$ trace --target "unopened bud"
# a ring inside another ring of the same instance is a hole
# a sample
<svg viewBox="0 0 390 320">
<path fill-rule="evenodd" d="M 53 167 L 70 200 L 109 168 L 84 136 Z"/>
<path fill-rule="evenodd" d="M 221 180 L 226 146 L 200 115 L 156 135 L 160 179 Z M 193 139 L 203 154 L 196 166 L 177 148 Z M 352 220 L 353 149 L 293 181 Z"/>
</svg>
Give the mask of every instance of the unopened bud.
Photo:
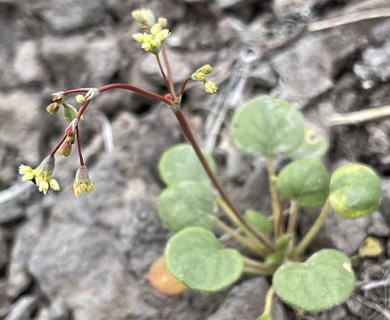
<svg viewBox="0 0 390 320">
<path fill-rule="evenodd" d="M 75 100 L 76 98 L 76 102 L 80 104 L 84 102 L 85 101 L 85 97 L 82 95 L 76 95 Z"/>
<path fill-rule="evenodd" d="M 212 94 L 216 93 L 218 89 L 217 87 L 212 81 L 208 80 L 204 82 L 204 89 L 207 93 Z"/>
<path fill-rule="evenodd" d="M 191 77 L 193 81 L 194 80 L 197 81 L 202 82 L 206 81 L 206 75 L 202 72 L 198 71 L 194 73 L 193 73 Z"/>
<path fill-rule="evenodd" d="M 165 28 L 167 26 L 168 22 L 166 18 L 162 17 L 161 16 L 158 20 L 158 24 L 163 28 Z"/>
<path fill-rule="evenodd" d="M 75 143 L 75 139 L 74 135 L 72 136 L 67 136 L 65 142 L 67 142 L 69 144 L 73 145 Z"/>
<path fill-rule="evenodd" d="M 68 141 L 64 141 L 61 146 L 59 150 L 60 155 L 64 157 L 68 157 L 71 153 L 72 150 L 72 146 Z"/>
<path fill-rule="evenodd" d="M 78 124 L 78 122 L 79 122 L 77 118 L 76 118 L 72 120 L 69 125 L 65 131 L 65 134 L 69 137 L 74 137 L 76 133 L 76 128 Z"/>
<path fill-rule="evenodd" d="M 54 93 L 52 96 L 53 102 L 54 102 L 60 105 L 61 104 L 62 104 L 64 100 L 65 94 L 62 90 L 61 92 Z"/>
<path fill-rule="evenodd" d="M 207 64 L 203 66 L 198 70 L 201 72 L 205 74 L 210 74 L 212 71 L 212 67 L 208 64 Z"/>
<path fill-rule="evenodd" d="M 59 108 L 59 105 L 56 103 L 54 102 L 48 105 L 46 109 L 49 114 L 52 115 L 53 115 L 58 112 Z"/>
<path fill-rule="evenodd" d="M 63 111 L 64 119 L 68 122 L 70 122 L 77 117 L 78 112 L 77 109 L 70 105 L 65 103 L 63 103 Z"/>
</svg>

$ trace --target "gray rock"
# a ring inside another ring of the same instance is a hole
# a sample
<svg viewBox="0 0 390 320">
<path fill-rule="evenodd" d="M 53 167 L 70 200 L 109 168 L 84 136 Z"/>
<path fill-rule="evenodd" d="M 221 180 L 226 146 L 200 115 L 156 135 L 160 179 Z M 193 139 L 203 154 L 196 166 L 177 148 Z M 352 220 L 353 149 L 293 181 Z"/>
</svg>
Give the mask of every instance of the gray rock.
<svg viewBox="0 0 390 320">
<path fill-rule="evenodd" d="M 30 208 L 31 217 L 16 234 L 13 246 L 11 252 L 10 262 L 8 271 L 7 284 L 7 295 L 12 298 L 19 296 L 31 283 L 31 276 L 28 271 L 28 262 L 31 256 L 32 252 L 38 241 L 42 230 L 43 220 L 40 210 L 41 210 L 39 206 L 34 206 Z"/>
<path fill-rule="evenodd" d="M 367 216 L 356 219 L 347 219 L 340 216 L 331 210 L 318 235 L 313 242 L 313 246 L 318 248 L 331 247 L 338 249 L 344 252 L 348 255 L 352 255 L 356 253 L 359 247 L 368 234 L 367 230 L 370 225 L 370 217 Z M 311 224 L 306 223 L 304 227 L 306 233 Z M 315 219 L 316 215 L 312 213 L 310 219 Z"/>
<path fill-rule="evenodd" d="M 44 69 L 39 59 L 38 54 L 38 44 L 34 41 L 28 40 L 17 45 L 17 50 L 14 61 L 14 71 L 20 82 L 24 84 L 34 82 L 43 82 L 46 78 L 46 74 Z"/>
<path fill-rule="evenodd" d="M 278 54 L 273 55 L 271 59 L 273 67 L 279 77 L 279 83 L 272 93 L 295 104 L 299 108 L 303 108 L 314 99 L 332 88 L 331 71 L 331 61 L 324 56 L 324 49 L 319 39 L 309 36 L 298 41 L 292 46 Z M 322 56 L 322 59 L 317 58 Z"/>
<path fill-rule="evenodd" d="M 269 288 L 267 281 L 262 277 L 258 277 L 258 278 L 246 280 L 232 289 L 229 293 L 226 299 L 216 312 L 207 318 L 207 320 L 241 320 L 256 319 L 263 312 L 265 300 L 265 297 Z M 272 309 L 272 315 L 273 319 L 283 320 L 287 320 L 287 316 L 281 304 L 276 299 Z"/>
<path fill-rule="evenodd" d="M 128 207 L 123 213 L 120 233 L 123 243 L 125 244 L 130 268 L 136 275 L 141 276 L 146 274 L 150 266 L 157 258 L 163 254 L 163 245 L 167 241 L 169 233 L 168 229 L 164 227 L 158 216 L 157 211 L 156 201 L 148 198 L 138 198 L 130 201 Z"/>
<path fill-rule="evenodd" d="M 354 68 L 353 68 L 356 75 L 360 78 L 363 83 L 363 86 L 367 88 L 370 83 L 383 82 L 387 82 L 390 78 L 390 41 L 387 41 L 385 44 L 379 47 L 370 47 L 365 50 L 362 55 L 362 61 L 355 63 Z"/>
<path fill-rule="evenodd" d="M 37 298 L 33 296 L 22 296 L 12 307 L 12 309 L 5 319 L 6 320 L 30 320 L 32 317 L 32 313 L 36 310 L 38 302 Z"/>
<path fill-rule="evenodd" d="M 8 299 L 6 292 L 6 286 L 7 288 L 6 282 L 1 280 L 0 283 L 0 318 L 3 319 L 9 313 L 11 306 L 11 301 L 12 300 Z"/>
<path fill-rule="evenodd" d="M 7 240 L 6 234 L 3 229 L 0 229 L 0 270 L 4 268 L 8 263 L 8 259 L 9 259 L 8 255 Z"/>
<path fill-rule="evenodd" d="M 48 8 L 45 8 L 42 13 L 43 18 L 52 29 L 57 32 L 67 32 L 77 30 L 81 28 L 93 25 L 101 21 L 103 16 L 103 12 L 104 8 L 102 0 L 52 0 Z"/>
<path fill-rule="evenodd" d="M 59 37 L 47 36 L 42 39 L 40 47 L 40 55 L 46 66 L 47 71 L 60 88 L 69 87 L 73 88 L 84 87 L 88 79 L 88 72 L 86 60 L 86 52 L 85 54 L 86 41 L 85 36 L 73 36 L 61 38 Z M 61 50 L 57 49 L 61 46 Z"/>
<path fill-rule="evenodd" d="M 72 311 L 75 320 L 106 319 L 126 319 L 136 307 L 131 304 L 132 296 L 132 280 L 126 272 L 121 248 L 116 240 L 102 229 L 84 227 L 71 223 L 63 223 L 53 221 L 40 239 L 33 251 L 28 265 L 31 272 L 36 279 L 44 293 L 50 298 L 61 297 Z"/>
<path fill-rule="evenodd" d="M 49 319 L 52 320 L 67 320 L 71 319 L 69 311 L 65 301 L 64 301 L 63 297 L 59 297 L 53 301 L 52 302 L 50 306 L 48 314 L 49 314 Z"/>
<path fill-rule="evenodd" d="M 272 8 L 276 16 L 285 16 L 292 15 L 298 13 L 306 15 L 309 15 L 311 11 L 314 6 L 323 5 L 331 0 L 274 0 L 272 3 Z"/>
<path fill-rule="evenodd" d="M 33 164 L 39 162 L 39 134 L 43 127 L 41 116 L 44 109 L 41 105 L 40 100 L 38 95 L 34 93 L 29 93 L 22 90 L 18 90 L 7 93 L 0 94 L 0 103 L 1 107 L 0 112 L 0 139 L 7 145 L 16 146 L 24 156 L 26 161 Z"/>
<path fill-rule="evenodd" d="M 192 71 L 188 64 L 179 53 L 174 52 L 176 51 L 167 50 L 167 54 L 171 64 L 172 75 L 174 75 L 174 82 L 179 83 L 183 81 L 192 74 Z M 158 84 L 161 85 L 165 84 L 160 72 L 159 68 L 154 55 L 149 55 L 144 56 L 141 60 L 140 65 L 140 70 L 147 80 L 155 83 L 158 79 Z"/>
<path fill-rule="evenodd" d="M 270 89 L 274 87 L 277 83 L 277 77 L 275 73 L 268 63 L 259 63 L 255 65 L 254 65 L 250 72 L 249 76 L 249 80 L 255 85 L 260 86 L 266 89 Z"/>
<path fill-rule="evenodd" d="M 25 213 L 23 209 L 18 201 L 8 201 L 0 204 L 0 226 L 1 224 L 5 224 L 14 223 L 23 220 L 25 217 Z"/>
<path fill-rule="evenodd" d="M 36 320 L 53 320 L 50 317 L 49 310 L 46 308 L 44 308 L 40 310 L 39 311 L 35 319 Z"/>
<path fill-rule="evenodd" d="M 114 37 L 107 37 L 103 38 L 99 38 L 95 40 L 90 42 L 86 51 L 85 58 L 87 62 L 87 67 L 89 75 L 90 81 L 89 80 L 91 86 L 95 85 L 100 86 L 107 83 L 118 70 L 119 68 L 119 63 L 121 56 L 119 47 L 118 42 Z"/>
<path fill-rule="evenodd" d="M 388 40 L 390 37 L 390 23 L 389 19 L 384 19 L 384 20 L 377 24 L 373 27 L 371 32 L 373 39 L 377 42 L 382 42 Z"/>
<path fill-rule="evenodd" d="M 368 229 L 368 233 L 375 236 L 382 237 L 389 237 L 390 235 L 390 228 L 379 211 L 375 211 L 371 216 L 371 224 Z"/>
<path fill-rule="evenodd" d="M 218 7 L 222 9 L 223 9 L 235 6 L 236 5 L 244 5 L 249 3 L 251 1 L 249 0 L 215 0 Z"/>
<path fill-rule="evenodd" d="M 7 47 L 5 43 L 0 42 L 0 84 L 2 88 L 7 88 L 14 87 L 17 83 L 17 78 L 14 73 L 14 71 L 12 68 L 12 60 L 10 57 L 11 55 L 9 51 L 10 47 Z M 3 28 L 3 25 L 0 26 Z"/>
</svg>

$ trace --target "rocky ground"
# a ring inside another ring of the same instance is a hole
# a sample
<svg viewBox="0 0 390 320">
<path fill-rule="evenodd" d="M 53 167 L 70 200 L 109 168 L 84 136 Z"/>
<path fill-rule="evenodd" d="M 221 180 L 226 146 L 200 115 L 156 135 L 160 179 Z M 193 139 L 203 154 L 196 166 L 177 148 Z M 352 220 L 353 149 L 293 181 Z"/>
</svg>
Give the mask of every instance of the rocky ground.
<svg viewBox="0 0 390 320">
<path fill-rule="evenodd" d="M 382 206 L 373 216 L 348 221 L 331 214 L 313 248 L 335 246 L 353 257 L 366 236 L 374 236 L 382 242 L 386 252 L 378 259 L 354 259 L 359 282 L 352 298 L 342 305 L 322 314 L 309 315 L 310 319 L 356 319 L 373 320 L 390 319 L 389 281 L 390 277 L 390 120 L 386 118 L 354 125 L 331 126 L 329 121 L 333 114 L 390 105 L 390 18 L 367 20 L 314 32 L 315 21 L 375 9 L 389 13 L 390 0 L 275 0 L 263 1 L 241 0 L 136 0 L 38 0 L 32 1 L 0 0 L 0 320 L 118 320 L 122 319 L 199 320 L 252 320 L 260 314 L 269 279 L 245 277 L 235 286 L 220 293 L 211 295 L 189 292 L 177 298 L 167 298 L 154 291 L 146 279 L 147 268 L 162 252 L 169 233 L 159 220 L 156 210 L 156 198 L 163 186 L 157 174 L 156 163 L 165 148 L 184 140 L 172 114 L 158 104 L 127 92 L 114 91 L 101 96 L 88 111 L 82 130 L 86 160 L 97 189 L 91 196 L 75 199 L 71 187 L 77 164 L 76 155 L 57 161 L 55 174 L 62 186 L 62 192 L 43 196 L 30 184 L 21 182 L 16 172 L 20 162 L 35 166 L 60 139 L 64 128 L 62 120 L 50 118 L 45 109 L 53 92 L 74 87 L 98 86 L 112 82 L 126 82 L 162 93 L 163 85 L 156 65 L 130 37 L 138 29 L 130 16 L 130 11 L 141 6 L 150 8 L 169 19 L 173 34 L 167 41 L 175 79 L 178 83 L 206 62 L 216 67 L 214 79 L 220 88 L 218 95 L 209 97 L 199 88 L 190 88 L 184 99 L 184 110 L 204 147 L 214 153 L 221 164 L 219 174 L 232 193 L 240 208 L 260 207 L 258 195 L 266 189 L 263 161 L 246 162 L 248 167 L 239 168 L 229 156 L 231 149 L 224 124 L 242 101 L 257 94 L 266 93 L 289 99 L 329 138 L 330 148 L 326 161 L 330 171 L 344 161 L 360 161 L 374 166 L 382 178 L 385 193 Z M 274 310 L 274 320 L 295 319 L 291 309 L 278 302 Z"/>
</svg>

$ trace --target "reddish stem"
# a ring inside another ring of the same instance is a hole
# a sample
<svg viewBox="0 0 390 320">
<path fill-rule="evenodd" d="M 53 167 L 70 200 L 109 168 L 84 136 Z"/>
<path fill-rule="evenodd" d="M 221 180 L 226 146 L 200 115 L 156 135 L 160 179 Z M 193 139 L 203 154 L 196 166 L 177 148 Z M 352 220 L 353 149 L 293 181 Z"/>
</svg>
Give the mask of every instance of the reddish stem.
<svg viewBox="0 0 390 320">
<path fill-rule="evenodd" d="M 65 135 L 60 142 L 53 150 L 50 155 L 52 157 L 54 157 L 57 152 L 61 146 L 62 144 L 65 140 L 67 136 Z"/>
<path fill-rule="evenodd" d="M 85 93 L 89 92 L 90 89 L 82 88 L 78 88 L 80 89 L 73 89 L 65 91 L 64 90 L 64 95 L 74 94 L 79 93 Z"/>
<path fill-rule="evenodd" d="M 122 84 L 116 83 L 117 84 L 112 84 L 106 85 L 100 88 L 99 87 L 99 92 L 104 92 L 113 89 L 124 89 L 129 90 L 147 97 L 161 101 L 166 104 L 171 106 L 175 106 L 174 102 L 158 94 L 148 91 L 139 88 L 131 85 L 126 84 Z"/>
<path fill-rule="evenodd" d="M 84 160 L 82 155 L 81 146 L 79 131 L 79 128 L 77 124 L 76 129 L 76 135 L 78 150 L 80 166 L 84 166 Z"/>
<path fill-rule="evenodd" d="M 173 97 L 173 92 L 171 91 L 171 87 L 169 82 L 165 74 L 160 58 L 158 54 L 154 56 L 156 56 L 156 58 L 160 71 L 165 82 L 172 97 Z"/>
<path fill-rule="evenodd" d="M 189 81 L 193 80 L 192 79 L 191 77 L 188 77 L 182 84 L 180 89 L 179 92 L 178 96 L 180 97 L 182 96 Z"/>
<path fill-rule="evenodd" d="M 176 95 L 174 87 L 173 82 L 172 74 L 169 61 L 164 44 L 161 45 L 161 50 L 163 58 L 167 71 L 168 78 L 169 90 L 174 100 L 176 100 Z"/>
<path fill-rule="evenodd" d="M 212 171 L 207 162 L 186 120 L 180 110 L 174 111 L 174 113 L 181 126 L 182 130 L 186 137 L 190 142 L 202 165 L 214 186 L 218 191 L 221 197 L 232 210 L 239 221 L 260 241 L 266 245 L 269 249 L 273 250 L 273 245 L 271 241 L 264 235 L 259 233 L 250 225 L 247 222 L 241 215 L 233 205 L 231 201 L 225 192 L 223 188 Z"/>
</svg>

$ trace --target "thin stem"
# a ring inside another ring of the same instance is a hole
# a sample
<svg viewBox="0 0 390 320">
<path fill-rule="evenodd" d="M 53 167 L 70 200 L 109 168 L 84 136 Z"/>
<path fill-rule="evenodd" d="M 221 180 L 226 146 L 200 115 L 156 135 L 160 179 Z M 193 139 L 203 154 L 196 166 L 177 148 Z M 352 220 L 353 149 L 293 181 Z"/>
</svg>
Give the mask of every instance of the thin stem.
<svg viewBox="0 0 390 320">
<path fill-rule="evenodd" d="M 224 222 L 217 218 L 214 218 L 215 225 L 226 233 L 228 234 L 235 240 L 239 243 L 246 248 L 250 250 L 254 253 L 260 255 L 258 256 L 264 257 L 265 255 L 264 251 L 259 249 L 255 244 L 248 239 L 241 235 L 235 230 L 224 223 Z"/>
<path fill-rule="evenodd" d="M 267 157 L 268 172 L 270 189 L 272 203 L 272 207 L 274 222 L 274 228 L 275 238 L 277 238 L 281 233 L 281 227 L 280 223 L 281 215 L 280 205 L 278 193 L 276 185 L 276 179 L 275 171 L 274 162 L 272 157 Z"/>
<path fill-rule="evenodd" d="M 275 271 L 267 268 L 263 269 L 258 267 L 246 266 L 244 266 L 244 272 L 250 274 L 267 276 L 265 275 L 272 275 L 274 272 Z"/>
<path fill-rule="evenodd" d="M 76 129 L 76 135 L 77 143 L 79 158 L 80 166 L 84 166 L 85 165 L 84 160 L 82 155 L 81 146 L 79 131 L 79 128 L 77 124 Z"/>
<path fill-rule="evenodd" d="M 166 67 L 168 79 L 169 90 L 174 100 L 176 100 L 176 95 L 175 90 L 173 85 L 173 81 L 172 74 L 169 61 L 167 54 L 166 49 L 164 44 L 161 45 L 161 50 L 164 62 Z"/>
<path fill-rule="evenodd" d="M 99 88 L 99 92 L 103 92 L 114 89 L 122 89 L 129 90 L 144 96 L 161 101 L 166 104 L 170 106 L 175 106 L 173 102 L 173 101 L 170 100 L 158 94 L 145 90 L 138 88 L 138 87 L 126 84 L 114 83 L 116 84 L 111 84 L 103 86 L 104 87 Z"/>
<path fill-rule="evenodd" d="M 54 157 L 57 152 L 61 146 L 62 144 L 65 140 L 67 136 L 65 135 L 61 140 L 57 146 L 53 149 L 50 155 L 52 157 Z"/>
<path fill-rule="evenodd" d="M 88 88 L 79 88 L 77 89 L 73 89 L 65 91 L 64 90 L 64 95 L 74 94 L 79 93 L 86 93 L 90 91 L 90 89 Z"/>
<path fill-rule="evenodd" d="M 92 100 L 86 100 L 82 105 L 79 110 L 76 118 L 79 120 L 80 120 L 83 114 L 87 108 L 91 101 Z"/>
<path fill-rule="evenodd" d="M 292 242 L 294 243 L 294 238 L 297 221 L 299 205 L 296 201 L 292 201 L 290 207 L 290 211 L 289 220 L 288 224 L 287 233 L 291 235 Z"/>
<path fill-rule="evenodd" d="M 173 92 L 171 92 L 171 87 L 167 78 L 164 71 L 160 58 L 159 54 L 156 54 L 156 59 L 161 73 L 167 86 L 169 91 L 173 98 Z"/>
<path fill-rule="evenodd" d="M 307 247 L 318 233 L 327 216 L 329 212 L 331 207 L 330 200 L 328 199 L 325 203 L 322 209 L 320 214 L 311 228 L 295 249 L 294 255 L 297 257 L 301 256 Z"/>
<path fill-rule="evenodd" d="M 178 95 L 180 97 L 182 96 L 189 81 L 193 80 L 191 79 L 193 78 L 189 77 L 185 79 L 180 88 Z"/>
<path fill-rule="evenodd" d="M 272 309 L 273 299 L 274 294 L 274 290 L 272 286 L 271 286 L 268 291 L 266 295 L 265 302 L 264 310 L 262 315 L 257 318 L 257 320 L 261 320 L 263 319 L 267 316 L 269 317 L 271 313 Z"/>
<path fill-rule="evenodd" d="M 226 215 L 231 221 L 234 224 L 244 232 L 250 240 L 254 242 L 256 249 L 262 256 L 266 256 L 269 252 L 269 249 L 251 233 L 249 229 L 247 229 L 245 225 L 241 223 L 241 222 L 237 217 L 234 212 L 222 198 L 217 198 L 217 202 L 218 204 Z"/>
<path fill-rule="evenodd" d="M 240 222 L 241 226 L 245 226 L 245 230 L 244 228 L 243 231 L 248 231 L 261 243 L 265 245 L 268 249 L 273 250 L 273 245 L 269 238 L 264 235 L 257 232 L 253 227 L 249 225 L 241 215 L 235 208 L 221 185 L 212 171 L 205 158 L 185 118 L 179 109 L 173 112 L 180 124 L 184 134 L 191 144 L 198 158 L 212 183 L 219 193 L 222 199 L 232 211 L 236 219 Z"/>
</svg>

